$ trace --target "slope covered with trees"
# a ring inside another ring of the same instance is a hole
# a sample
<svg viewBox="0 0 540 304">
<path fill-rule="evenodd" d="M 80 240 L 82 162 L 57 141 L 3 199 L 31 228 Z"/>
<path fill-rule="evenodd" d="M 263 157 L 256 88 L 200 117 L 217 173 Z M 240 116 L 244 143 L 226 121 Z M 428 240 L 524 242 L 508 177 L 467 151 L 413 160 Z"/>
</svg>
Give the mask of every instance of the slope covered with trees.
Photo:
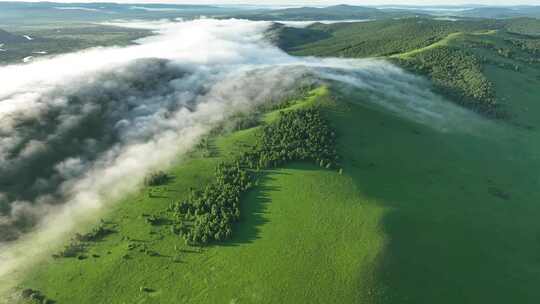
<svg viewBox="0 0 540 304">
<path fill-rule="evenodd" d="M 540 19 L 532 18 L 519 18 L 512 20 L 508 21 L 506 28 L 508 32 L 523 35 L 540 37 Z"/>
<path fill-rule="evenodd" d="M 308 56 L 363 58 L 373 57 L 386 58 L 409 70 L 426 76 L 431 79 L 436 89 L 448 96 L 454 101 L 469 108 L 493 117 L 504 117 L 509 115 L 497 99 L 493 83 L 486 75 L 485 70 L 488 65 L 499 65 L 510 70 L 515 70 L 526 64 L 536 63 L 539 52 L 538 47 L 540 41 L 535 34 L 538 30 L 538 22 L 534 19 L 518 19 L 496 20 L 492 19 L 445 21 L 422 18 L 409 18 L 398 20 L 383 20 L 363 23 L 315 24 L 305 29 L 295 29 L 284 27 L 275 28 L 271 31 L 274 43 L 293 55 Z"/>
<path fill-rule="evenodd" d="M 397 20 L 381 20 L 369 22 L 328 24 L 316 24 L 309 26 L 306 30 L 326 33 L 329 37 L 305 44 L 302 39 L 295 39 L 302 34 L 298 29 L 282 28 L 282 39 L 277 41 L 279 46 L 289 45 L 284 49 L 296 55 L 338 56 L 351 57 L 371 57 L 388 56 L 406 52 L 425 47 L 437 42 L 456 32 L 496 29 L 501 27 L 501 22 L 495 20 L 447 22 L 424 18 L 408 18 Z M 296 36 L 291 35 L 296 32 Z"/>
<path fill-rule="evenodd" d="M 497 107 L 497 103 L 494 86 L 483 73 L 483 68 L 481 59 L 465 49 L 448 46 L 442 46 L 434 48 L 430 48 L 411 56 L 400 56 L 396 57 L 396 62 L 413 72 L 420 73 L 429 77 L 433 82 L 436 88 L 443 94 L 450 97 L 453 101 L 482 113 L 495 117 L 501 117 L 505 114 Z"/>
</svg>

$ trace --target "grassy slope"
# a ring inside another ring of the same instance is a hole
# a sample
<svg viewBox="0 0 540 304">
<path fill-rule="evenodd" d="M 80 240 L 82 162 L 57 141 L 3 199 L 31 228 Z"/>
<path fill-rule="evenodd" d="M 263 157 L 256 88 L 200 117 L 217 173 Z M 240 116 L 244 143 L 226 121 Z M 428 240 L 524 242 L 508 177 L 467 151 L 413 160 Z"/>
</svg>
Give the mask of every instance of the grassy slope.
<svg viewBox="0 0 540 304">
<path fill-rule="evenodd" d="M 344 158 L 344 175 L 300 163 L 292 164 L 283 169 L 269 171 L 259 187 L 244 198 L 243 222 L 237 226 L 234 241 L 203 249 L 182 248 L 180 263 L 173 262 L 174 246 L 183 243 L 164 227 L 152 228 L 139 215 L 157 213 L 163 210 L 171 199 L 182 197 L 190 186 L 200 186 L 208 180 L 217 159 L 195 159 L 177 166 L 171 170 L 176 177 L 162 199 L 149 199 L 145 194 L 127 200 L 108 216 L 120 225 L 118 232 L 90 249 L 101 258 L 51 260 L 30 275 L 24 285 L 39 289 L 60 303 L 177 303 L 182 300 L 194 303 L 462 303 L 537 303 L 540 298 L 538 273 L 540 269 L 538 232 L 540 228 L 537 184 L 540 161 L 534 152 L 540 149 L 538 131 L 505 126 L 482 136 L 448 133 L 444 134 L 364 106 L 355 96 L 347 96 L 349 103 L 325 104 L 325 112 L 339 132 L 339 149 Z M 534 75 L 536 70 L 514 75 L 515 82 L 505 83 L 506 70 L 493 66 L 488 75 L 497 85 L 498 93 L 517 96 L 516 109 L 540 110 L 533 97 L 540 95 L 538 81 L 531 83 L 522 81 Z M 215 143 L 223 155 L 250 142 L 254 130 L 246 130 L 220 139 Z M 143 240 L 163 257 L 152 257 L 126 250 L 129 241 L 121 240 L 122 236 Z M 531 115 L 524 112 L 515 120 L 540 127 Z M 139 292 L 141 285 L 155 289 L 153 293 Z M 121 259 L 128 252 L 133 259 Z"/>
<path fill-rule="evenodd" d="M 494 85 L 498 99 L 504 102 L 511 114 L 507 125 L 499 121 L 492 134 L 473 135 L 438 132 L 362 105 L 362 100 L 352 95 L 334 105 L 326 103 L 324 110 L 339 133 L 340 152 L 344 158 L 344 175 L 299 163 L 277 170 L 269 171 L 259 187 L 244 198 L 243 222 L 237 226 L 234 241 L 204 249 L 184 248 L 179 263 L 173 262 L 174 246 L 183 242 L 164 227 L 152 227 L 141 218 L 142 213 L 156 214 L 165 209 L 171 200 L 183 197 L 191 186 L 202 186 L 208 180 L 218 159 L 195 159 L 180 164 L 171 169 L 176 178 L 163 192 L 166 197 L 149 199 L 145 193 L 128 199 L 107 216 L 119 225 L 119 231 L 90 249 L 102 257 L 79 261 L 74 259 L 50 260 L 31 274 L 23 285 L 39 289 L 59 303 L 178 303 L 181 299 L 196 303 L 327 303 L 331 302 L 400 303 L 537 303 L 540 299 L 539 283 L 540 260 L 538 186 L 540 138 L 537 115 L 540 111 L 540 67 L 523 64 L 519 72 L 504 67 L 505 59 L 481 48 L 471 50 L 488 58 L 484 73 Z M 252 142 L 253 129 L 236 133 L 215 142 L 223 157 Z M 150 257 L 142 253 L 128 251 L 127 245 L 135 241 L 122 240 L 122 236 L 145 240 L 148 247 L 160 253 L 163 257 Z M 489 40 L 501 47 L 505 44 L 498 36 L 480 35 L 478 39 Z M 139 292 L 141 285 L 155 289 L 154 293 Z M 128 252 L 133 258 L 125 260 L 121 257 Z M 271 113 L 266 119 L 276 119 Z"/>
<path fill-rule="evenodd" d="M 540 211 L 536 202 L 539 198 L 535 188 L 539 163 L 531 152 L 524 153 L 524 141 L 515 142 L 501 133 L 489 138 L 479 138 L 449 134 L 443 135 L 396 121 L 389 121 L 386 115 L 363 115 L 362 129 L 353 136 L 363 138 L 364 148 L 350 153 L 346 159 L 356 159 L 363 170 L 353 171 L 354 176 L 363 193 L 394 210 L 382 219 L 384 230 L 390 241 L 380 265 L 380 281 L 389 291 L 379 299 L 384 303 L 506 303 L 510 302 L 535 303 L 540 297 L 534 285 L 538 283 L 537 272 L 540 268 L 536 250 L 540 249 L 537 237 L 540 225 L 535 219 Z M 508 193 L 509 197 L 503 198 L 497 195 L 498 190 Z M 365 163 L 368 159 L 375 165 L 372 170 Z M 538 138 L 535 133 L 536 141 L 533 147 L 538 149 Z M 420 135 L 411 135 L 414 127 Z M 352 134 L 345 141 L 355 141 Z M 524 136 L 519 131 L 512 136 Z M 378 127 L 377 123 L 384 123 L 384 127 Z M 351 119 L 342 124 L 352 124 Z"/>
<path fill-rule="evenodd" d="M 178 165 L 171 169 L 176 179 L 161 192 L 163 198 L 148 198 L 146 191 L 121 203 L 106 219 L 117 223 L 119 232 L 92 246 L 88 253 L 101 256 L 84 260 L 70 259 L 51 260 L 29 275 L 24 285 L 41 290 L 50 298 L 62 303 L 175 303 L 183 299 L 196 303 L 263 302 L 281 303 L 293 301 L 310 302 L 317 298 L 323 304 L 339 299 L 345 302 L 352 302 L 366 297 L 366 292 L 374 282 L 374 263 L 385 241 L 378 227 L 378 220 L 385 210 L 358 193 L 352 178 L 307 164 L 292 164 L 284 169 L 269 171 L 257 189 L 244 197 L 243 222 L 236 228 L 234 240 L 225 244 L 205 248 L 199 253 L 197 248 L 185 247 L 179 237 L 171 235 L 167 227 L 152 227 L 140 216 L 144 213 L 155 214 L 164 210 L 173 197 L 179 199 L 187 194 L 189 187 L 199 187 L 208 181 L 219 158 L 211 159 L 196 158 Z M 216 144 L 223 158 L 253 140 L 257 129 L 250 129 L 217 139 Z M 151 257 L 127 248 L 129 243 L 143 244 L 160 253 L 161 257 Z M 308 106 L 327 93 L 322 89 L 304 103 L 292 107 Z M 176 245 L 180 251 L 180 262 L 173 262 Z M 156 289 L 153 293 L 140 292 L 140 286 Z M 264 120 L 271 121 L 277 117 L 271 112 Z M 131 259 L 121 258 L 128 253 Z"/>
<path fill-rule="evenodd" d="M 368 175 L 353 171 L 363 193 L 395 209 L 383 218 L 384 230 L 390 240 L 380 264 L 378 282 L 387 287 L 387 293 L 377 299 L 384 303 L 537 303 L 540 297 L 535 287 L 538 282 L 537 274 L 540 270 L 538 233 L 540 226 L 535 219 L 539 212 L 537 187 L 540 162 L 536 152 L 540 148 L 539 123 L 535 118 L 540 110 L 537 98 L 540 94 L 540 67 L 536 64 L 523 64 L 527 54 L 517 51 L 514 59 L 504 58 L 485 48 L 473 47 L 471 51 L 487 60 L 482 74 L 493 83 L 498 100 L 502 101 L 510 114 L 506 121 L 497 124 L 511 124 L 482 137 L 462 136 L 450 134 L 441 135 L 415 127 L 419 136 L 402 135 L 403 124 L 389 121 L 385 114 L 378 118 L 388 131 L 384 132 L 373 122 L 363 120 L 362 129 L 366 138 L 365 152 L 357 152 L 357 159 L 373 159 L 373 164 L 382 163 L 385 168 Z M 464 36 L 457 34 L 426 48 L 405 54 L 411 56 L 443 46 L 466 47 L 467 39 L 490 40 L 496 48 L 509 47 L 504 35 L 495 35 L 492 31 Z M 351 120 L 339 120 L 343 128 L 355 123 Z M 359 118 L 371 118 L 375 116 L 357 114 Z M 511 66 L 520 65 L 520 71 L 513 71 Z M 345 142 L 353 142 L 353 138 L 341 138 Z M 351 155 L 344 159 L 355 159 Z"/>
</svg>

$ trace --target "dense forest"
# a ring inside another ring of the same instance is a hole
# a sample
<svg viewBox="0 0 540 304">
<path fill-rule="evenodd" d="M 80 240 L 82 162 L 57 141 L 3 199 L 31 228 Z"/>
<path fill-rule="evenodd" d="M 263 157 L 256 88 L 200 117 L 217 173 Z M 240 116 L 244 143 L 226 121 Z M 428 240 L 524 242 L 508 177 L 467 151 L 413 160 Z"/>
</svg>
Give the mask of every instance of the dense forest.
<svg viewBox="0 0 540 304">
<path fill-rule="evenodd" d="M 279 46 L 296 55 L 339 56 L 358 58 L 388 56 L 406 52 L 425 47 L 443 39 L 450 34 L 458 32 L 496 29 L 502 27 L 502 21 L 492 20 L 447 22 L 424 18 L 409 18 L 397 20 L 382 20 L 370 22 L 327 24 L 315 24 L 302 31 L 298 29 L 282 28 L 280 38 L 276 42 Z M 317 31 L 319 35 L 319 40 L 306 42 L 303 36 L 306 31 L 313 37 Z"/>
<path fill-rule="evenodd" d="M 429 76 L 432 80 L 437 89 L 447 96 L 451 96 L 453 100 L 461 104 L 490 115 L 497 116 L 503 115 L 496 108 L 496 99 L 493 84 L 482 74 L 482 65 L 479 59 L 469 52 L 460 49 L 447 47 L 440 47 L 427 50 L 418 54 L 411 59 L 403 59 L 396 61 L 402 66 L 415 72 L 419 72 Z"/>
</svg>

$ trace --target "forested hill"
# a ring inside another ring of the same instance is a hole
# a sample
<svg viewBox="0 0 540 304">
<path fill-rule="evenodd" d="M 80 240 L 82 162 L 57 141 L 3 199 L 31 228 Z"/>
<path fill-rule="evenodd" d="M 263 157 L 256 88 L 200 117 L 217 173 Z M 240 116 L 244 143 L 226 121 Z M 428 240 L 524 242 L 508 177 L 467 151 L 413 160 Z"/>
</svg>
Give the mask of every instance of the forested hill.
<svg viewBox="0 0 540 304">
<path fill-rule="evenodd" d="M 530 36 L 540 37 L 540 20 L 532 18 L 518 18 L 520 19 L 515 19 L 507 21 L 506 30 L 511 33 L 523 35 Z"/>
<path fill-rule="evenodd" d="M 474 8 L 469 10 L 465 10 L 459 13 L 460 16 L 468 17 L 483 18 L 504 18 L 525 17 L 529 17 L 540 18 L 540 6 L 518 6 L 514 7 L 482 7 Z"/>
<path fill-rule="evenodd" d="M 415 16 L 420 14 L 403 10 L 385 10 L 369 7 L 345 5 L 338 5 L 320 8 L 314 7 L 309 7 L 291 8 L 267 11 L 259 11 L 245 12 L 235 17 L 253 20 L 295 20 L 300 21 L 305 20 L 309 21 L 314 20 L 335 20 L 358 19 L 382 19 L 401 18 Z"/>
<path fill-rule="evenodd" d="M 308 56 L 365 58 L 370 57 L 384 57 L 416 73 L 426 75 L 440 92 L 450 96 L 452 100 L 467 107 L 491 116 L 501 117 L 507 115 L 496 96 L 494 85 L 484 73 L 487 65 L 496 65 L 512 71 L 518 71 L 532 64 L 540 63 L 540 20 L 527 18 L 511 19 L 475 19 L 456 21 L 444 21 L 427 18 L 407 18 L 396 20 L 381 20 L 369 22 L 326 24 L 317 23 L 303 29 L 276 26 L 271 32 L 273 41 L 284 50 L 295 55 Z"/>
<path fill-rule="evenodd" d="M 460 32 L 469 32 L 483 30 L 495 30 L 504 26 L 504 22 L 495 20 L 466 21 L 450 22 L 434 20 L 426 18 L 408 18 L 399 20 L 379 20 L 371 22 L 324 24 L 317 23 L 304 29 L 284 28 L 278 29 L 282 32 L 277 37 L 276 43 L 287 51 L 300 55 L 307 55 L 330 56 L 337 55 L 347 57 L 368 57 L 387 56 L 401 53 L 424 47 L 441 40 L 451 33 Z M 313 38 L 306 41 L 307 36 Z"/>
</svg>

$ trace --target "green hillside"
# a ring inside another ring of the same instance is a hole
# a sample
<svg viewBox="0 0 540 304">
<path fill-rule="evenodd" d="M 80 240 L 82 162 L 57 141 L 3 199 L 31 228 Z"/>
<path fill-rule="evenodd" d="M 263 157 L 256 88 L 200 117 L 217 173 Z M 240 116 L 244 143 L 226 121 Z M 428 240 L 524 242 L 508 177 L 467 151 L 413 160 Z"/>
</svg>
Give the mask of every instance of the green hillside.
<svg viewBox="0 0 540 304">
<path fill-rule="evenodd" d="M 104 219 L 104 224 L 115 232 L 91 244 L 81 253 L 84 258 L 49 258 L 47 266 L 32 272 L 24 285 L 59 303 L 77 303 L 114 302 L 176 303 L 181 300 L 199 303 L 232 302 L 288 302 L 294 299 L 306 302 L 315 297 L 324 302 L 340 299 L 348 301 L 369 297 L 368 292 L 374 283 L 373 266 L 385 242 L 377 220 L 385 211 L 359 192 L 351 177 L 307 163 L 290 163 L 283 168 L 264 171 L 258 185 L 242 198 L 241 222 L 235 226 L 232 241 L 207 247 L 187 246 L 181 237 L 172 233 L 168 224 L 150 225 L 147 217 L 152 216 L 163 217 L 171 199 L 179 199 L 188 195 L 191 187 L 198 187 L 211 181 L 214 166 L 219 162 L 238 154 L 254 142 L 260 128 L 256 127 L 213 139 L 211 146 L 219 153 L 218 157 L 200 158 L 198 153 L 168 171 L 174 178 L 167 185 L 144 189 L 138 195 L 128 198 Z M 335 112 L 335 105 L 324 87 L 312 92 L 308 98 L 293 105 L 291 111 L 323 104 L 329 114 Z M 266 114 L 264 121 L 271 123 L 278 119 L 277 112 Z"/>
<path fill-rule="evenodd" d="M 187 196 L 192 189 L 212 182 L 215 165 L 238 154 L 253 144 L 260 127 L 238 131 L 211 139 L 203 149 L 212 153 L 197 153 L 167 171 L 173 178 L 166 185 L 149 187 L 120 203 L 104 217 L 103 227 L 115 231 L 87 246 L 81 258 L 47 258 L 45 263 L 30 272 L 19 288 L 36 290 L 58 303 L 177 303 L 183 301 L 194 303 L 347 303 L 356 302 L 379 303 L 458 303 L 479 302 L 500 303 L 536 303 L 540 298 L 536 285 L 540 282 L 535 274 L 540 268 L 534 248 L 540 226 L 535 216 L 539 211 L 535 177 L 540 167 L 536 152 L 540 146 L 537 131 L 539 124 L 534 115 L 540 108 L 533 98 L 539 94 L 538 70 L 512 74 L 511 82 L 505 81 L 506 69 L 491 65 L 486 73 L 496 86 L 498 94 L 515 98 L 511 108 L 516 122 L 530 126 L 526 129 L 496 123 L 489 134 L 442 133 L 429 127 L 400 119 L 382 110 L 364 106 L 360 97 L 333 93 L 323 88 L 313 91 L 306 100 L 294 103 L 291 111 L 317 105 L 338 135 L 338 152 L 342 158 L 343 173 L 302 162 L 294 162 L 264 172 L 256 186 L 241 198 L 241 219 L 234 227 L 232 240 L 201 247 L 185 245 L 183 239 L 171 231 L 167 210 L 171 202 Z M 274 122 L 279 115 L 275 112 L 265 116 L 268 123 Z"/>
<path fill-rule="evenodd" d="M 477 21 L 465 21 L 451 22 L 420 18 L 408 18 L 399 20 L 381 20 L 369 22 L 353 23 L 321 24 L 314 24 L 306 29 L 310 31 L 316 31 L 329 34 L 323 39 L 306 44 L 303 40 L 297 40 L 292 36 L 285 36 L 277 42 L 279 46 L 286 42 L 292 45 L 285 50 L 297 55 L 337 56 L 352 57 L 368 57 L 387 56 L 401 53 L 428 46 L 455 32 L 474 31 L 499 28 L 502 24 L 498 21 L 493 20 Z M 301 34 L 298 29 L 282 28 L 284 34 L 296 33 Z"/>
<path fill-rule="evenodd" d="M 89 227 L 81 227 L 65 245 L 44 257 L 38 266 L 28 269 L 9 303 L 112 303 L 375 303 L 379 304 L 540 303 L 540 237 L 538 174 L 540 170 L 540 102 L 540 39 L 534 36 L 535 21 L 525 20 L 447 22 L 416 18 L 351 24 L 313 25 L 304 30 L 274 26 L 271 38 L 290 53 L 300 55 L 384 58 L 431 80 L 433 87 L 453 102 L 485 115 L 469 113 L 443 130 L 403 118 L 366 100 L 363 92 L 329 83 L 306 89 L 278 104 L 260 108 L 249 115 L 239 115 L 207 136 L 187 155 L 179 156 L 177 162 L 163 172 L 154 172 L 136 192 L 115 204 Z"/>
</svg>

